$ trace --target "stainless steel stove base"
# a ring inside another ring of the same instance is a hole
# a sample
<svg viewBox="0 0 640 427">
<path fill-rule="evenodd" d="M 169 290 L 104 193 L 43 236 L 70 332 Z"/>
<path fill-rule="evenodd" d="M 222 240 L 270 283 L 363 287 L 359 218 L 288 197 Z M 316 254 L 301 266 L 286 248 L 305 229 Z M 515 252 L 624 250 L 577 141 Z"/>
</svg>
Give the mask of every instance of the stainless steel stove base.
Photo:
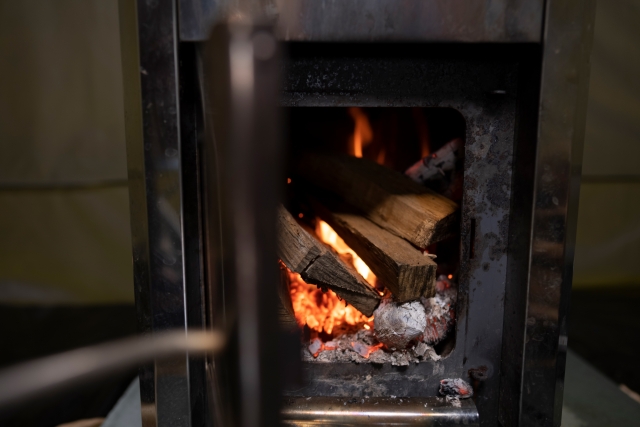
<svg viewBox="0 0 640 427">
<path fill-rule="evenodd" d="M 442 398 L 435 397 L 413 398 L 397 398 L 384 397 L 380 398 L 318 397 L 290 397 L 285 399 L 282 411 L 282 425 L 294 427 L 341 426 L 391 426 L 479 426 L 479 416 L 474 402 L 470 399 L 460 400 L 460 408 Z"/>
</svg>

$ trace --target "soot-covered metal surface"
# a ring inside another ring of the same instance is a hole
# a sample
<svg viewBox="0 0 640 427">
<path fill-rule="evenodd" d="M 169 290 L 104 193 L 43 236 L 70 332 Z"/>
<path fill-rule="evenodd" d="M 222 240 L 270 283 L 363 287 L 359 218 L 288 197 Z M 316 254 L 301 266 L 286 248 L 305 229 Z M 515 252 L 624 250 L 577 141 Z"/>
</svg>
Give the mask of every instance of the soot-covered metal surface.
<svg viewBox="0 0 640 427">
<path fill-rule="evenodd" d="M 515 62 L 476 56 L 458 59 L 448 51 L 397 45 L 368 45 L 365 49 L 357 45 L 305 45 L 304 50 L 294 44 L 290 47 L 291 57 L 285 67 L 285 79 L 281 105 L 288 107 L 323 107 L 346 106 L 379 107 L 435 107 L 456 109 L 466 121 L 465 167 L 461 228 L 461 262 L 455 346 L 448 356 L 439 361 L 430 361 L 404 367 L 386 365 L 343 363 L 305 363 L 304 368 L 307 381 L 305 388 L 286 391 L 290 396 L 432 396 L 437 394 L 439 382 L 442 378 L 460 377 L 476 383 L 478 411 L 493 418 L 497 412 L 505 287 L 516 101 L 517 66 Z M 484 373 L 469 380 L 469 370 Z"/>
</svg>

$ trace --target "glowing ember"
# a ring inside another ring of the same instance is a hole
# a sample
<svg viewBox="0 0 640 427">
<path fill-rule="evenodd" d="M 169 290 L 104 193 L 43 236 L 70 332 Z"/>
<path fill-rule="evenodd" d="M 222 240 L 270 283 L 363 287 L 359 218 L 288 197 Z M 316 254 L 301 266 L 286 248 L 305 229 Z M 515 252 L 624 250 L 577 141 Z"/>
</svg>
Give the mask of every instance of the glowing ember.
<svg viewBox="0 0 640 427">
<path fill-rule="evenodd" d="M 350 343 L 354 350 L 359 354 L 367 360 L 372 353 L 382 347 L 384 347 L 382 343 L 370 346 L 362 343 L 362 342 L 357 341 Z"/>
<path fill-rule="evenodd" d="M 321 351 L 323 350 L 324 346 L 321 340 L 317 338 L 314 338 L 310 343 L 308 347 L 310 353 L 312 354 L 314 358 L 318 356 Z"/>
<path fill-rule="evenodd" d="M 351 306 L 347 306 L 345 302 L 340 300 L 338 296 L 331 290 L 324 291 L 314 285 L 307 284 L 297 273 L 293 273 L 289 271 L 289 282 L 291 298 L 294 311 L 297 322 L 302 326 L 306 324 L 311 330 L 332 334 L 336 328 L 342 327 L 355 326 L 361 324 L 371 324 L 373 317 L 367 317 Z"/>
<path fill-rule="evenodd" d="M 351 153 L 353 156 L 361 158 L 363 156 L 362 151 L 363 147 L 369 144 L 373 138 L 373 133 L 368 119 L 363 110 L 357 107 L 352 107 L 348 110 L 355 123 L 354 133 L 351 142 Z"/>
</svg>

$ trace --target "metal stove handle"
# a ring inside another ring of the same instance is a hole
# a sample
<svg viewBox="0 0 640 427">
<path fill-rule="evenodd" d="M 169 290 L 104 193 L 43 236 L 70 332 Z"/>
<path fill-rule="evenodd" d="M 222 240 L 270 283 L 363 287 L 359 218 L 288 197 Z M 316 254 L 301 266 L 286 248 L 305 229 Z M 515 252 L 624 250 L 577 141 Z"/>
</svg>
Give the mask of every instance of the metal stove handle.
<svg viewBox="0 0 640 427">
<path fill-rule="evenodd" d="M 279 349 L 280 334 L 277 322 L 277 294 L 278 272 L 275 255 L 276 234 L 276 207 L 280 200 L 284 179 L 282 165 L 279 111 L 278 106 L 281 64 L 278 44 L 269 25 L 260 25 L 246 18 L 218 25 L 213 31 L 204 51 L 202 65 L 206 139 L 203 145 L 205 206 L 205 263 L 208 267 L 208 288 L 212 297 L 209 310 L 213 323 L 220 322 L 221 326 L 233 324 L 235 332 L 226 353 L 212 363 L 214 415 L 220 424 L 248 427 L 277 425 L 280 396 Z"/>
</svg>

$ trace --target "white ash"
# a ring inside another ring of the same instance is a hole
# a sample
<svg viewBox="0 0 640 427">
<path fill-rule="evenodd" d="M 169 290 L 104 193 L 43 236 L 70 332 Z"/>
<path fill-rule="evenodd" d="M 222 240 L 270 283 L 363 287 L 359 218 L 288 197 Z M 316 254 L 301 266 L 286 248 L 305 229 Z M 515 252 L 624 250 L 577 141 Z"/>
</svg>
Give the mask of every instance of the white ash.
<svg viewBox="0 0 640 427">
<path fill-rule="evenodd" d="M 389 348 L 393 350 L 406 348 L 411 342 L 418 339 L 424 332 L 427 326 L 427 319 L 425 311 L 425 306 L 419 301 L 414 301 L 403 303 L 396 303 L 389 298 L 382 301 L 374 313 L 374 328 L 377 339 Z"/>
<path fill-rule="evenodd" d="M 453 327 L 455 322 L 455 305 L 457 293 L 455 288 L 449 279 L 446 276 L 442 275 L 438 277 L 436 285 L 436 295 L 431 298 L 423 298 L 422 301 L 425 307 L 426 319 L 426 326 L 424 330 L 423 341 L 428 344 L 435 345 L 444 339 Z"/>
<path fill-rule="evenodd" d="M 417 336 L 408 341 L 409 348 L 404 349 L 387 345 L 379 340 L 378 331 L 362 329 L 355 332 L 345 333 L 323 343 L 319 338 L 312 339 L 302 351 L 303 360 L 309 362 L 327 363 L 344 362 L 387 364 L 402 366 L 429 360 L 437 361 L 441 359 L 432 346 L 443 340 L 453 328 L 455 321 L 455 305 L 457 293 L 454 285 L 446 276 L 440 275 L 436 283 L 436 294 L 433 298 L 423 299 L 404 304 L 416 304 L 424 309 L 425 325 Z M 398 305 L 387 299 L 380 304 L 393 304 Z M 374 325 L 378 319 L 379 313 L 375 312 Z M 416 317 L 411 315 L 408 319 L 413 323 Z M 414 336 L 412 332 L 403 336 Z M 420 314 L 420 308 L 415 309 Z"/>
<path fill-rule="evenodd" d="M 394 352 L 391 356 L 391 361 L 392 365 L 397 366 L 409 366 L 412 360 L 412 355 L 407 352 Z"/>
<path fill-rule="evenodd" d="M 450 397 L 461 399 L 469 398 L 473 396 L 473 390 L 471 386 L 465 381 L 460 378 L 453 379 L 444 379 L 440 381 L 440 387 L 439 392 L 447 397 L 448 402 Z"/>
<path fill-rule="evenodd" d="M 321 349 L 323 345 L 322 341 L 318 338 L 313 338 L 315 339 L 311 340 L 308 346 L 309 353 L 316 356 Z"/>
<path fill-rule="evenodd" d="M 452 396 L 446 396 L 446 401 L 452 405 L 453 406 L 459 408 L 461 407 L 461 403 L 460 398 Z"/>
<path fill-rule="evenodd" d="M 437 361 L 442 358 L 436 353 L 434 348 L 428 345 L 423 342 L 419 342 L 412 350 L 415 355 L 425 360 L 432 360 Z"/>
<path fill-rule="evenodd" d="M 361 330 L 352 334 L 345 334 L 323 344 L 316 357 L 310 352 L 316 348 L 307 345 L 302 351 L 303 361 L 310 362 L 325 363 L 348 362 L 362 363 L 391 364 L 397 366 L 403 366 L 428 360 L 440 360 L 434 349 L 426 344 L 420 343 L 409 349 L 393 351 L 383 347 L 377 340 L 372 331 L 368 330 Z M 367 358 L 363 356 L 367 350 L 371 350 Z"/>
<path fill-rule="evenodd" d="M 455 138 L 447 143 L 437 151 L 425 157 L 417 162 L 406 170 L 405 174 L 418 183 L 423 183 L 440 179 L 446 172 L 454 170 L 461 155 L 461 149 L 463 146 L 463 142 L 461 138 Z"/>
<path fill-rule="evenodd" d="M 462 175 L 460 162 L 462 158 L 462 148 L 464 144 L 462 138 L 455 138 L 433 153 L 417 162 L 404 172 L 408 176 L 413 180 L 424 185 L 441 194 L 449 198 L 455 198 L 455 194 L 460 191 L 462 182 Z"/>
</svg>

